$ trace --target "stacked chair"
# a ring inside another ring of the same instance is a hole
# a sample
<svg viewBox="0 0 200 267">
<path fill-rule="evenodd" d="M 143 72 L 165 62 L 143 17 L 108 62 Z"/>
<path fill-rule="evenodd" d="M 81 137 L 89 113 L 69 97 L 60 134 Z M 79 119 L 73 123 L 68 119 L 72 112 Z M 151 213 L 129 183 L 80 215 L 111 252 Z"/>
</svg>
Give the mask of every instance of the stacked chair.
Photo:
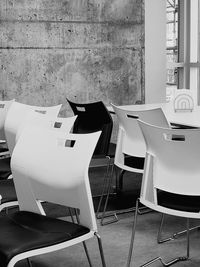
<svg viewBox="0 0 200 267">
<path fill-rule="evenodd" d="M 81 134 L 89 133 L 97 131 L 101 131 L 101 134 L 94 151 L 90 164 L 90 168 L 94 168 L 99 167 L 106 166 L 106 172 L 104 178 L 103 184 L 106 185 L 109 181 L 110 174 L 113 166 L 116 144 L 111 142 L 111 137 L 113 126 L 113 121 L 110 113 L 102 101 L 95 102 L 91 103 L 75 103 L 67 99 L 67 103 L 68 102 L 74 114 L 78 116 L 74 124 L 73 133 L 83 133 Z M 101 224 L 104 224 L 102 215 L 100 210 L 101 206 L 99 201 L 96 213 L 96 217 L 101 219 Z M 103 190 L 104 191 L 105 186 L 104 185 Z"/>
<path fill-rule="evenodd" d="M 66 132 L 66 133 L 70 132 L 73 126 L 76 116 L 71 117 L 67 118 L 54 118 L 47 116 L 41 115 L 34 112 L 31 112 L 27 118 L 28 120 L 25 124 L 25 126 L 20 128 L 20 129 L 16 135 L 16 143 L 19 138 L 24 127 L 28 125 L 35 125 L 35 126 L 39 125 L 45 129 L 45 128 L 57 130 Z M 11 207 L 18 206 L 18 202 L 16 193 L 14 185 L 13 179 L 6 179 L 8 180 L 4 180 L 0 181 L 0 193 L 2 197 L 1 201 L 0 210 L 1 212 L 3 209 L 7 209 Z"/>
<path fill-rule="evenodd" d="M 7 101 L 0 101 L 0 180 L 6 179 L 11 175 L 10 166 L 10 154 L 7 146 L 4 128 L 5 120 L 6 117 L 9 109 L 14 101 L 14 98 L 13 100 Z"/>
<path fill-rule="evenodd" d="M 130 266 L 132 257 L 134 241 L 136 229 L 138 205 L 141 203 L 151 209 L 161 213 L 180 217 L 187 218 L 187 250 L 185 256 L 177 257 L 169 262 L 165 262 L 159 256 L 149 261 L 141 266 L 146 266 L 158 260 L 161 261 L 164 266 L 168 266 L 179 261 L 183 261 L 189 259 L 189 218 L 200 219 L 200 194 L 199 192 L 200 182 L 199 178 L 200 174 L 200 167 L 199 163 L 200 153 L 199 141 L 200 137 L 200 129 L 173 129 L 155 126 L 139 120 L 138 122 L 143 134 L 146 145 L 146 157 L 140 196 L 136 204 L 136 210 L 135 214 L 128 259 L 127 263 L 127 267 Z"/>
<path fill-rule="evenodd" d="M 0 136 L 1 144 L 2 144 L 6 143 L 6 139 L 4 129 L 5 120 L 9 109 L 12 104 L 15 100 L 13 99 L 14 100 L 6 101 L 0 101 Z M 8 149 L 4 147 L 0 147 L 0 156 L 8 154 L 6 153 L 1 153 L 5 151 L 6 151 L 7 153 Z"/>
<path fill-rule="evenodd" d="M 88 176 L 88 169 L 96 144 L 101 133 L 99 132 L 88 134 L 71 134 L 61 130 L 28 124 L 21 129 L 16 143 L 12 151 L 11 164 L 11 168 L 19 205 L 19 211 L 13 212 L 8 215 L 4 213 L 0 213 L 0 245 L 1 267 L 11 267 L 21 260 L 34 256 L 59 250 L 87 240 L 96 236 L 97 238 L 101 256 L 102 266 L 106 266 L 100 237 L 97 231 L 97 227 Z M 46 201 L 74 208 L 79 211 L 79 223 L 76 223 L 53 218 L 46 216 L 40 201 Z"/>
<path fill-rule="evenodd" d="M 41 119 L 44 125 L 44 120 L 46 117 L 46 121 L 50 123 L 51 121 L 56 119 L 61 107 L 61 105 L 54 106 L 50 107 L 39 107 L 22 104 L 23 103 L 13 102 L 7 113 L 4 125 L 4 129 L 8 147 L 9 148 L 9 152 L 11 156 L 16 143 L 16 138 L 19 134 L 23 127 L 27 122 L 32 123 L 38 124 Z M 0 208 L 0 211 L 6 208 L 14 206 L 18 204 L 15 188 L 13 183 L 13 179 L 0 179 L 0 195 L 2 196 Z M 10 158 L 5 158 L 9 160 L 7 163 L 7 168 L 11 175 L 11 171 L 10 164 Z M 33 116 L 32 113 L 36 113 Z M 71 126 L 72 128 L 72 123 Z M 4 160 L 6 159 L 1 159 Z"/>
<path fill-rule="evenodd" d="M 24 104 L 18 102 L 14 102 L 8 112 L 6 117 L 4 126 L 5 134 L 8 145 L 9 151 L 11 155 L 15 145 L 15 140 L 18 129 L 23 125 L 24 119 L 25 121 L 30 112 L 34 111 L 44 115 L 51 116 L 55 118 L 57 117 L 60 111 L 62 104 L 58 105 L 49 107 L 45 107 L 35 106 Z"/>
<path fill-rule="evenodd" d="M 113 109 L 118 119 L 119 125 L 118 137 L 117 142 L 116 151 L 114 161 L 114 165 L 120 168 L 121 172 L 118 179 L 119 179 L 118 186 L 117 190 L 122 190 L 123 184 L 123 176 L 125 171 L 133 172 L 142 174 L 144 170 L 144 163 L 146 152 L 146 147 L 144 139 L 142 133 L 138 124 L 137 120 L 140 119 L 153 124 L 169 128 L 170 126 L 161 108 L 152 109 L 146 110 L 142 110 L 142 108 L 138 108 L 134 110 L 126 110 L 112 104 Z M 125 212 L 132 211 L 134 208 L 111 212 L 107 212 L 107 206 L 111 190 L 112 180 L 112 175 L 111 175 L 109 184 L 107 188 L 106 199 L 103 210 L 102 221 L 109 216 L 114 215 L 116 221 L 118 220 L 117 213 L 121 213 Z M 114 222 L 113 218 L 112 220 L 105 222 L 107 223 Z M 103 192 L 100 201 L 101 203 L 103 196 Z M 138 211 L 142 212 L 141 209 Z"/>
</svg>

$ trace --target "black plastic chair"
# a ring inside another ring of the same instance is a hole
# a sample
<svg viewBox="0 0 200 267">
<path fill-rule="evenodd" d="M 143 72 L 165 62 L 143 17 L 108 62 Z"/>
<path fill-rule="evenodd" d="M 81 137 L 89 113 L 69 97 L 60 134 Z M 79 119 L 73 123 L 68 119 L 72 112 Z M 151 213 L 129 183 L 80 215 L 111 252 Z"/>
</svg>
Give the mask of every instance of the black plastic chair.
<svg viewBox="0 0 200 267">
<path fill-rule="evenodd" d="M 110 170 L 113 166 L 116 144 L 110 142 L 113 126 L 113 120 L 110 113 L 102 101 L 95 102 L 91 103 L 75 103 L 67 99 L 68 102 L 74 114 L 78 116 L 74 124 L 73 133 L 89 133 L 97 131 L 102 131 L 101 135 L 94 151 L 92 159 L 90 163 L 90 168 L 95 167 L 100 167 L 105 166 L 107 167 L 106 172 L 104 178 L 103 185 L 105 188 L 103 191 L 107 189 L 107 182 L 109 183 Z M 101 205 L 100 201 L 96 211 L 96 218 L 101 219 L 102 217 L 100 213 Z M 104 223 L 102 219 L 101 224 L 103 225 L 117 220 L 115 218 L 111 221 Z"/>
</svg>

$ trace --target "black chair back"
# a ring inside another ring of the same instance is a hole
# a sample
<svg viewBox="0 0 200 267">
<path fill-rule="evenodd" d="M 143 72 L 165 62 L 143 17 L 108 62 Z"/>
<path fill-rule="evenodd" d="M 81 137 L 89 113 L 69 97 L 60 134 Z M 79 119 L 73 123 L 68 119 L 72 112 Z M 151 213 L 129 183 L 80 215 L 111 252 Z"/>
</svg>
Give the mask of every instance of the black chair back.
<svg viewBox="0 0 200 267">
<path fill-rule="evenodd" d="M 101 130 L 102 132 L 94 152 L 93 156 L 103 155 L 107 155 L 109 147 L 112 131 L 113 125 L 113 121 L 111 115 L 102 101 L 100 101 L 92 103 L 81 104 L 72 102 L 68 99 L 67 100 L 74 113 L 74 115 L 77 115 L 77 118 L 74 124 L 73 133 L 89 133 Z"/>
</svg>

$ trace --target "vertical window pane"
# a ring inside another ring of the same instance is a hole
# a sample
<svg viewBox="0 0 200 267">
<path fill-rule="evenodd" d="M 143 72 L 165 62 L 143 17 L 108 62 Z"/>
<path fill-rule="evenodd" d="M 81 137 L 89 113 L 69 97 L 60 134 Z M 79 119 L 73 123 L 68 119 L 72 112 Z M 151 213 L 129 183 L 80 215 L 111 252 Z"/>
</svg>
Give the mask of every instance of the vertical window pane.
<svg viewBox="0 0 200 267">
<path fill-rule="evenodd" d="M 178 28 L 179 30 L 178 24 L 178 20 L 179 16 L 178 11 L 179 11 L 178 0 L 166 0 L 166 11 L 167 23 L 166 28 L 167 26 L 166 33 L 167 33 L 166 40 L 167 40 L 166 47 L 167 67 L 167 79 L 166 77 L 167 89 L 166 95 L 167 97 L 167 101 L 169 101 L 173 94 L 173 90 L 178 87 L 178 68 L 173 65 L 178 62 Z"/>
</svg>

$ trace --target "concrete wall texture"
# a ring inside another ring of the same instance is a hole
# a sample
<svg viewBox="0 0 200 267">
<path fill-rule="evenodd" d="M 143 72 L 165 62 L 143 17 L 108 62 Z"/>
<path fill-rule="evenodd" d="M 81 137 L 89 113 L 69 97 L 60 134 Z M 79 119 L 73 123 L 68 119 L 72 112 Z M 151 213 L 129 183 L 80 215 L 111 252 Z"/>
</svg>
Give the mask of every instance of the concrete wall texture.
<svg viewBox="0 0 200 267">
<path fill-rule="evenodd" d="M 16 0 L 0 0 L 0 99 L 10 99 L 14 98 L 22 103 L 47 106 L 60 103 L 64 103 L 63 114 L 69 113 L 70 109 L 66 102 L 65 97 L 78 102 L 87 102 L 101 100 L 106 104 L 112 102 L 116 104 L 123 104 L 134 103 L 139 100 L 144 101 L 144 4 L 143 0 Z"/>
</svg>

